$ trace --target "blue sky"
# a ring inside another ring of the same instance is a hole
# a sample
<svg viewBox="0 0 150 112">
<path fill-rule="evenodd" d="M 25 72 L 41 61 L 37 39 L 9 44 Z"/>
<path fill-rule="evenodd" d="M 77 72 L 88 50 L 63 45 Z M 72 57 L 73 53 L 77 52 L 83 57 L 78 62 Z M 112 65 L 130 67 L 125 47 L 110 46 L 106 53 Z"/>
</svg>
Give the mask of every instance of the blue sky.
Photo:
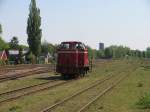
<svg viewBox="0 0 150 112">
<path fill-rule="evenodd" d="M 41 9 L 42 23 L 43 36 L 42 38 L 52 43 L 59 43 L 62 41 L 72 40 L 76 40 L 81 41 L 89 45 L 94 48 L 98 48 L 98 42 L 104 42 L 106 46 L 113 45 L 122 45 L 131 47 L 132 49 L 136 49 L 145 50 L 150 44 L 150 0 L 37 0 L 37 6 Z M 12 36 L 16 36 L 20 39 L 20 43 L 27 44 L 26 40 L 27 40 L 26 30 L 28 13 L 29 13 L 29 8 L 30 0 L 0 0 L 0 22 L 3 27 L 3 37 L 6 41 L 10 41 Z"/>
</svg>

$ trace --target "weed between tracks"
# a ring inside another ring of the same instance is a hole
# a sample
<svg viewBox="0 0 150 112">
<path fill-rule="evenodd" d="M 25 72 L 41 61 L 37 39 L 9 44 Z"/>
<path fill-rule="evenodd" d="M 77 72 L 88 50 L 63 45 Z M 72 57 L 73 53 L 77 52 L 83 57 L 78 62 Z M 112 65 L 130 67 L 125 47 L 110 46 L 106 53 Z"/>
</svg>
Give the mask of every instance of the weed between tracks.
<svg viewBox="0 0 150 112">
<path fill-rule="evenodd" d="M 126 69 L 132 69 L 132 66 L 138 66 L 137 61 L 132 61 L 120 60 L 122 61 L 117 60 L 114 60 L 106 62 L 102 63 L 96 63 L 92 73 L 88 73 L 90 74 L 86 77 L 58 87 L 56 88 L 55 88 L 31 95 L 23 97 L 15 101 L 10 102 L 0 106 L 0 110 L 3 112 L 12 112 L 13 109 L 11 108 L 16 107 L 20 107 L 16 109 L 15 112 L 38 112 L 46 107 L 47 107 L 55 103 L 60 101 L 64 98 L 70 95 L 71 95 L 77 91 L 82 89 L 90 85 L 97 80 L 101 79 L 108 75 L 113 74 L 117 75 L 117 74 L 119 71 L 124 72 L 128 70 Z M 131 88 L 133 87 L 140 90 L 148 85 L 144 83 L 143 86 L 144 87 L 137 87 L 137 83 L 140 82 L 144 82 L 145 80 L 141 78 L 135 83 L 134 81 L 134 87 L 133 84 L 130 88 L 130 82 L 128 77 L 128 81 L 127 79 L 129 85 L 127 85 L 124 87 L 126 81 L 125 81 L 118 87 L 114 90 L 115 92 L 112 91 L 109 96 L 111 96 L 111 94 L 114 98 L 107 100 L 104 97 L 102 103 L 100 102 L 96 103 L 96 105 L 99 104 L 103 104 L 95 107 L 96 108 L 100 108 L 97 110 L 101 110 L 104 112 L 127 112 L 129 111 L 109 111 L 112 110 L 111 105 L 119 104 L 118 105 L 114 107 L 119 108 L 121 107 L 122 110 L 122 106 L 119 105 L 122 103 L 117 103 L 119 99 L 119 101 L 123 102 L 124 99 L 126 101 L 129 96 L 130 99 L 135 96 L 130 95 L 127 90 L 130 89 L 132 94 L 132 90 Z M 123 96 L 119 90 L 124 88 L 128 89 L 122 93 L 124 93 Z M 132 108 L 132 106 L 135 104 L 130 102 L 129 104 L 126 103 L 124 104 Z M 90 106 L 89 112 L 99 112 L 97 111 L 91 111 L 92 106 L 91 108 Z M 112 93 L 116 93 L 114 97 Z M 106 106 L 105 104 L 105 100 L 107 101 Z M 110 106 L 110 109 L 107 110 L 106 108 L 109 108 Z M 82 100 L 81 96 L 79 99 Z M 135 99 L 133 102 L 136 101 Z M 127 93 L 129 94 L 125 94 L 126 93 Z M 121 95 L 120 97 L 118 96 Z M 66 111 L 61 111 L 64 112 Z"/>
<path fill-rule="evenodd" d="M 146 93 L 144 95 L 140 97 L 138 102 L 136 104 L 138 108 L 143 109 L 150 109 L 150 94 Z"/>
<path fill-rule="evenodd" d="M 139 66 L 139 67 L 135 72 L 131 73 L 131 75 L 125 80 L 112 90 L 111 92 L 104 96 L 93 104 L 89 108 L 86 112 L 150 112 L 150 109 L 148 108 L 149 109 L 139 108 L 142 107 L 149 107 L 149 99 L 148 96 L 145 96 L 145 92 L 146 93 L 150 91 L 150 75 L 150 71 L 144 70 Z M 140 97 L 144 95 L 144 97 Z"/>
<path fill-rule="evenodd" d="M 116 77 L 112 77 L 111 79 L 107 80 L 102 83 L 97 85 L 82 93 L 74 97 L 70 100 L 66 102 L 57 108 L 51 111 L 52 112 L 75 112 L 79 111 L 80 108 L 83 108 L 81 107 L 87 104 L 87 102 L 89 102 L 96 96 L 107 88 L 111 85 L 120 77 L 123 77 L 121 76 L 125 74 L 124 73 L 120 73 L 122 74 L 118 74 L 120 75 Z"/>
<path fill-rule="evenodd" d="M 20 79 L 12 80 L 1 83 L 0 84 L 0 93 L 6 92 L 9 91 L 16 89 L 19 89 L 20 88 L 29 86 L 45 82 L 49 81 L 48 80 L 44 80 L 44 78 L 45 78 L 49 77 L 53 75 L 52 73 L 42 73 L 44 74 L 40 74 L 26 77 Z M 41 81 L 40 79 L 41 77 Z M 43 78 L 43 81 L 42 79 Z"/>
</svg>

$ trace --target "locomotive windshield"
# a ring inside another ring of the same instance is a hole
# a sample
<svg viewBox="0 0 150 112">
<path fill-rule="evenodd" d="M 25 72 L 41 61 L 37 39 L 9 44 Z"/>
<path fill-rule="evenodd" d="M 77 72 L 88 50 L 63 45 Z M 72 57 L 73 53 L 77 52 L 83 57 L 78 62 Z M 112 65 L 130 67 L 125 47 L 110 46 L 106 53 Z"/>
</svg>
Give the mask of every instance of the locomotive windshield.
<svg viewBox="0 0 150 112">
<path fill-rule="evenodd" d="M 61 49 L 69 49 L 70 46 L 69 43 L 64 43 L 66 44 L 62 43 L 59 47 Z"/>
<path fill-rule="evenodd" d="M 80 50 L 84 49 L 83 50 L 85 49 L 85 45 L 81 43 L 77 43 L 75 47 L 77 49 L 82 49 Z"/>
<path fill-rule="evenodd" d="M 86 48 L 84 44 L 80 42 L 72 43 L 68 43 L 64 42 L 66 43 L 61 43 L 59 47 L 59 49 L 75 49 L 84 50 Z"/>
</svg>

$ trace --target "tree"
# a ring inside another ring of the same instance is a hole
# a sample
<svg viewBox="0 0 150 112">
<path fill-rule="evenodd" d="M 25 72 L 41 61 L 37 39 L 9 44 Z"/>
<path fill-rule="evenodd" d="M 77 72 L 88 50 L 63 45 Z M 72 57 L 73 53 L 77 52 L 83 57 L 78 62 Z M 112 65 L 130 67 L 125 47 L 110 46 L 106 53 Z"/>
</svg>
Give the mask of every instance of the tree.
<svg viewBox="0 0 150 112">
<path fill-rule="evenodd" d="M 48 41 L 43 41 L 45 42 L 42 42 L 41 48 L 41 52 L 44 53 L 48 53 L 48 52 L 53 55 L 54 55 L 54 54 L 56 50 L 56 46 L 52 44 L 47 42 Z"/>
<path fill-rule="evenodd" d="M 5 50 L 9 48 L 8 44 L 0 37 L 0 51 Z"/>
<path fill-rule="evenodd" d="M 150 47 L 148 47 L 146 51 L 147 58 L 150 58 Z"/>
<path fill-rule="evenodd" d="M 146 55 L 146 51 L 142 51 L 142 57 L 144 58 L 148 57 Z"/>
<path fill-rule="evenodd" d="M 98 50 L 96 53 L 96 58 L 100 59 L 98 58 L 104 58 L 105 56 L 104 50 Z"/>
<path fill-rule="evenodd" d="M 5 42 L 1 36 L 2 32 L 2 25 L 0 23 L 0 51 L 5 50 L 9 48 L 9 45 Z"/>
<path fill-rule="evenodd" d="M 93 54 L 93 49 L 89 46 L 87 46 L 88 51 L 88 55 L 89 59 L 92 59 L 94 57 Z"/>
<path fill-rule="evenodd" d="M 109 47 L 107 48 L 106 48 L 104 52 L 105 52 L 105 57 L 108 58 L 112 58 L 113 56 L 113 50 Z"/>
<path fill-rule="evenodd" d="M 0 34 L 2 34 L 2 25 L 0 23 Z"/>
<path fill-rule="evenodd" d="M 19 47 L 19 63 L 22 64 L 24 60 L 23 57 L 23 48 L 21 47 Z"/>
<path fill-rule="evenodd" d="M 14 36 L 9 43 L 10 50 L 11 49 L 18 49 L 19 47 L 19 43 L 18 38 Z"/>
<path fill-rule="evenodd" d="M 40 27 L 41 26 L 41 22 L 40 11 L 38 7 L 37 9 L 36 2 L 35 0 L 31 0 L 30 6 L 29 9 L 30 13 L 29 11 L 29 15 L 27 23 L 27 33 L 28 37 L 27 41 L 31 52 L 35 55 L 36 59 L 38 57 L 41 51 L 41 43 L 42 31 Z"/>
</svg>

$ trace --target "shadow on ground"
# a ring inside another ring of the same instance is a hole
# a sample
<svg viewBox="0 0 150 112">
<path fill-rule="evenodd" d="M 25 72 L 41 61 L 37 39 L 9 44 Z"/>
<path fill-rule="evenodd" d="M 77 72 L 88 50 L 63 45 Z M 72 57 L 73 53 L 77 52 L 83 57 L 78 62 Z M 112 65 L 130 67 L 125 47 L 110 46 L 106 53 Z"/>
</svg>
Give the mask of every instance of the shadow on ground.
<svg viewBox="0 0 150 112">
<path fill-rule="evenodd" d="M 55 80 L 71 80 L 73 78 L 64 78 L 61 76 L 50 76 L 46 77 L 39 77 L 35 79 L 44 80 L 50 80 L 48 81 Z"/>
<path fill-rule="evenodd" d="M 44 80 L 63 80 L 61 76 L 49 76 L 47 77 L 39 77 L 35 79 Z"/>
<path fill-rule="evenodd" d="M 150 66 L 140 66 L 144 69 L 142 70 L 150 70 Z"/>
</svg>

